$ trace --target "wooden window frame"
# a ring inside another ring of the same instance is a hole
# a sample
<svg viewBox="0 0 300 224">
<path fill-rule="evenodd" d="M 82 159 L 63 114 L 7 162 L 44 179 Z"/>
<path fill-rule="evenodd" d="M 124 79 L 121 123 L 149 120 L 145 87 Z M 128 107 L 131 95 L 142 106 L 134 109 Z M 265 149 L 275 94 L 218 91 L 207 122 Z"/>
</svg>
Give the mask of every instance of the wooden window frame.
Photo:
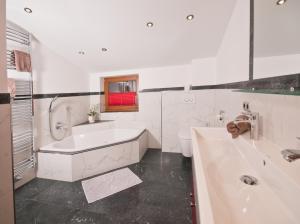
<svg viewBox="0 0 300 224">
<path fill-rule="evenodd" d="M 104 80 L 104 85 L 105 103 L 105 112 L 137 112 L 138 110 L 138 99 L 137 100 L 137 105 L 131 106 L 112 106 L 108 105 L 108 99 L 109 87 L 109 83 L 114 82 L 134 81 L 136 81 L 137 97 L 138 97 L 138 92 L 139 78 L 140 77 L 136 74 L 132 75 L 119 76 L 109 77 L 105 77 Z"/>
</svg>

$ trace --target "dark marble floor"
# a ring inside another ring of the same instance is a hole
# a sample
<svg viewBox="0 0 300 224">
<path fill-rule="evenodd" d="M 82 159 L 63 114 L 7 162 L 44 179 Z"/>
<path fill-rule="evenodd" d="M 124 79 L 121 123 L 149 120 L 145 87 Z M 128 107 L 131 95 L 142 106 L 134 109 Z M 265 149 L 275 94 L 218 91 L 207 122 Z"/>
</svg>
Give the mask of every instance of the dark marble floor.
<svg viewBox="0 0 300 224">
<path fill-rule="evenodd" d="M 15 197 L 16 203 L 16 214 L 17 224 L 73 224 L 77 223 L 86 224 L 127 224 L 131 223 L 140 224 L 187 224 L 192 223 L 191 218 L 190 198 L 189 194 L 191 190 L 192 181 L 191 160 L 183 157 L 179 154 L 162 153 L 158 150 L 148 150 L 144 157 L 140 163 L 128 166 L 129 168 L 143 180 L 143 183 L 103 199 L 90 204 L 87 203 L 80 181 L 72 183 L 40 179 L 37 178 L 16 191 Z"/>
</svg>

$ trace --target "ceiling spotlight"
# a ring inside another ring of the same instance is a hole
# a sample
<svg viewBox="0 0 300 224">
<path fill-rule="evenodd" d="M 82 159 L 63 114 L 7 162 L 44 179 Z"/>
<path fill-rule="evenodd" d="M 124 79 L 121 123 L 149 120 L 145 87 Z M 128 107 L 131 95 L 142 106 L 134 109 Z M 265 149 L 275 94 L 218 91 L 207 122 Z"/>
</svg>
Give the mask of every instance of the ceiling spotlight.
<svg viewBox="0 0 300 224">
<path fill-rule="evenodd" d="M 189 15 L 185 18 L 190 21 L 194 19 L 194 15 L 190 14 L 192 15 Z"/>
<path fill-rule="evenodd" d="M 32 9 L 31 9 L 27 7 L 26 8 L 25 6 L 24 11 L 30 14 L 31 12 L 32 14 Z"/>
<path fill-rule="evenodd" d="M 108 51 L 108 49 L 106 48 L 102 48 L 101 51 L 104 52 Z"/>
<path fill-rule="evenodd" d="M 280 6 L 281 5 L 285 4 L 287 1 L 288 0 L 277 0 L 276 4 Z"/>
<path fill-rule="evenodd" d="M 153 22 L 149 22 L 145 25 L 147 25 L 147 27 L 151 28 L 152 26 L 153 28 L 154 24 Z"/>
<path fill-rule="evenodd" d="M 86 53 L 83 51 L 79 51 L 78 54 L 80 55 L 84 55 Z"/>
</svg>

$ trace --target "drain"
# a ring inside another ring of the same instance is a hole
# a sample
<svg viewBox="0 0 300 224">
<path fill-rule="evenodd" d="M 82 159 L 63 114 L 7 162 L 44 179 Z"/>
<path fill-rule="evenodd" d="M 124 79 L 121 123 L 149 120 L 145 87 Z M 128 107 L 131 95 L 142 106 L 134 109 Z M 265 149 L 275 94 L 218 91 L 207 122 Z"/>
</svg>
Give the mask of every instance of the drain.
<svg viewBox="0 0 300 224">
<path fill-rule="evenodd" d="M 255 177 L 247 175 L 242 175 L 244 176 L 241 176 L 240 180 L 244 183 L 248 185 L 257 185 L 258 183 L 258 181 Z"/>
</svg>

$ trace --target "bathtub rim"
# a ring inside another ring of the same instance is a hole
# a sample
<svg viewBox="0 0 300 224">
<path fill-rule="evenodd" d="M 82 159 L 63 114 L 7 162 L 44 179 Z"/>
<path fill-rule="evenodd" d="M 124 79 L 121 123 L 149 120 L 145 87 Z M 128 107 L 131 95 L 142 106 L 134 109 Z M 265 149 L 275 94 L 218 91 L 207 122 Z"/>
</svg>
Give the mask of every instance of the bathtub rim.
<svg viewBox="0 0 300 224">
<path fill-rule="evenodd" d="M 135 141 L 139 139 L 143 134 L 147 132 L 147 129 L 145 128 L 143 128 L 138 135 L 132 138 L 125 140 L 116 142 L 109 144 L 102 145 L 97 147 L 90 148 L 77 151 L 71 152 L 56 151 L 52 150 L 45 150 L 41 149 L 42 147 L 39 148 L 38 153 L 47 153 L 56 154 L 69 155 L 73 155 L 80 154 L 86 152 L 92 151 L 104 148 L 110 147 L 127 143 Z M 50 144 L 54 144 L 55 142 L 54 143 L 50 143 Z"/>
</svg>

